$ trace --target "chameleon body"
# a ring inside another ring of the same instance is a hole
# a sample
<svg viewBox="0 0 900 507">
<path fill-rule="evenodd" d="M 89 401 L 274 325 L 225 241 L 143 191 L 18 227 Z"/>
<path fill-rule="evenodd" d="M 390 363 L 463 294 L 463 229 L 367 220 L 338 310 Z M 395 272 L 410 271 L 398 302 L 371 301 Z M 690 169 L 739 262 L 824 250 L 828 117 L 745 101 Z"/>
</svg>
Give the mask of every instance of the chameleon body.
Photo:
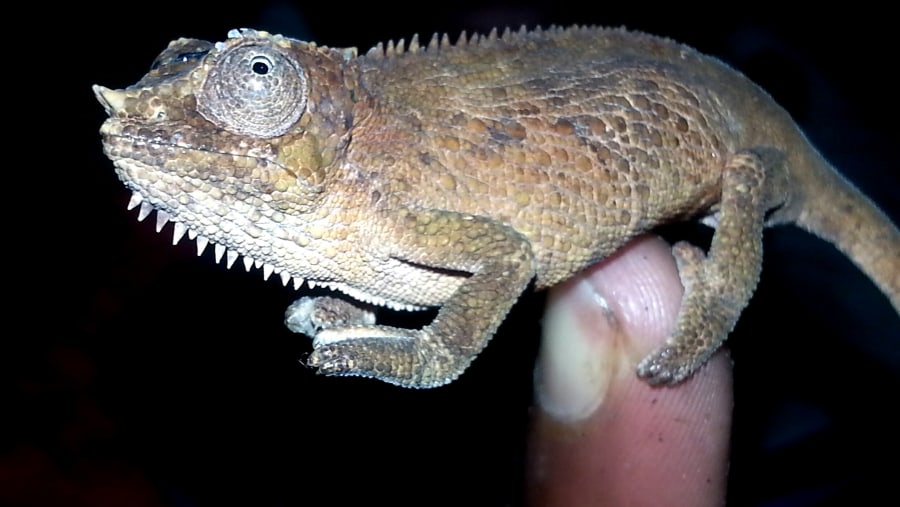
<svg viewBox="0 0 900 507">
<path fill-rule="evenodd" d="M 186 231 L 203 248 L 211 241 L 230 265 L 239 258 L 300 287 L 304 280 L 333 288 L 360 302 L 410 310 L 439 306 L 435 319 L 421 330 L 379 326 L 365 305 L 334 298 L 300 299 L 287 310 L 287 326 L 315 337 L 308 363 L 324 374 L 365 376 L 408 387 L 434 387 L 454 380 L 483 349 L 521 293 L 534 281 L 536 288 L 551 287 L 610 255 L 632 238 L 663 223 L 697 218 L 716 228 L 708 253 L 683 242 L 673 246 L 686 296 L 668 343 L 636 365 L 638 374 L 654 384 L 673 384 L 692 374 L 726 338 L 752 294 L 760 273 L 763 226 L 792 222 L 837 245 L 877 284 L 900 312 L 900 234 L 894 224 L 818 155 L 791 119 L 763 90 L 723 63 L 670 40 L 620 29 L 572 27 L 477 36 L 451 44 L 446 37 L 376 47 L 360 57 L 354 49 L 334 49 L 253 30 L 235 30 L 220 44 L 186 38 L 173 41 L 138 83 L 120 91 L 95 86 L 95 94 L 110 116 L 101 128 L 105 149 L 144 217 L 156 208 L 158 228 L 172 220 L 177 241 Z"/>
</svg>

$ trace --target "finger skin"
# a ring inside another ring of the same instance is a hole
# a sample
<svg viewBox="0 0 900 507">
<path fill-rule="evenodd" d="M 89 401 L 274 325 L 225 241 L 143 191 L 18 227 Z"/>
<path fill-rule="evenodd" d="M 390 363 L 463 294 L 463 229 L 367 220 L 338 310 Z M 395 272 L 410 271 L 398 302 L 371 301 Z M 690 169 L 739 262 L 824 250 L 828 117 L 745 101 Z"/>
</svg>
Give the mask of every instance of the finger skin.
<svg viewBox="0 0 900 507">
<path fill-rule="evenodd" d="M 670 506 L 675 505 L 705 506 L 724 505 L 728 459 L 728 440 L 731 418 L 731 362 L 721 351 L 695 375 L 674 387 L 653 388 L 636 377 L 635 366 L 644 356 L 663 343 L 674 322 L 682 292 L 670 247 L 660 239 L 647 237 L 632 242 L 624 251 L 551 292 L 545 317 L 544 341 L 536 373 L 536 400 L 529 448 L 528 497 L 532 505 Z"/>
</svg>

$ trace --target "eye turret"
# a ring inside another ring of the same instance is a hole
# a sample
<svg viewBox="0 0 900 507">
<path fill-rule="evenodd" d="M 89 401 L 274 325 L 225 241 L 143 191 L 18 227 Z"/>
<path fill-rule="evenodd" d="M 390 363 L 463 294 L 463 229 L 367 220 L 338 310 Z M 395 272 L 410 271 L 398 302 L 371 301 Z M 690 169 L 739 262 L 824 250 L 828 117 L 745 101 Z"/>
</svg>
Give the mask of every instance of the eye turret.
<svg viewBox="0 0 900 507">
<path fill-rule="evenodd" d="M 204 117 L 230 132 L 262 138 L 276 137 L 288 132 L 301 117 L 306 108 L 308 93 L 307 74 L 287 55 L 277 48 L 267 45 L 248 44 L 236 47 L 221 56 L 210 71 L 197 98 L 199 111 Z"/>
</svg>

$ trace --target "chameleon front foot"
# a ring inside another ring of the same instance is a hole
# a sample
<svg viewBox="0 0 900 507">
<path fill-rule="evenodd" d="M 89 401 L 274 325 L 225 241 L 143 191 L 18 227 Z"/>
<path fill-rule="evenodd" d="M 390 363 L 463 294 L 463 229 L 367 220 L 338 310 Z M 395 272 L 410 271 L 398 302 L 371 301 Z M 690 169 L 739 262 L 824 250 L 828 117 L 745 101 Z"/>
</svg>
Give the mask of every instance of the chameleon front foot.
<svg viewBox="0 0 900 507">
<path fill-rule="evenodd" d="M 306 364 L 317 369 L 318 373 L 331 376 L 356 376 L 372 378 L 404 387 L 419 388 L 429 388 L 445 384 L 456 378 L 463 370 L 441 360 L 442 354 L 428 343 L 428 339 L 421 336 L 422 332 L 378 326 L 325 330 L 314 339 L 314 349 Z M 358 337 L 367 331 L 371 334 L 384 335 L 379 337 Z M 387 336 L 393 330 L 400 336 Z M 344 335 L 341 340 L 334 337 Z"/>
<path fill-rule="evenodd" d="M 308 365 L 317 369 L 318 373 L 331 376 L 358 376 L 378 379 L 389 383 L 410 387 L 430 387 L 443 384 L 450 380 L 429 380 L 430 376 L 438 375 L 441 369 L 433 366 L 440 363 L 437 352 L 429 349 L 421 331 L 375 325 L 375 314 L 364 305 L 343 299 L 330 297 L 303 297 L 291 304 L 285 312 L 285 323 L 292 331 L 309 336 L 313 339 L 313 351 L 307 361 Z M 459 373 L 451 373 L 453 379 Z"/>
<path fill-rule="evenodd" d="M 412 369 L 409 359 L 411 346 L 409 340 L 399 339 L 391 340 L 367 338 L 369 339 L 354 339 L 333 343 L 326 343 L 315 348 L 306 364 L 316 368 L 320 374 L 332 376 L 357 376 L 373 378 L 400 385 L 406 385 Z"/>
</svg>

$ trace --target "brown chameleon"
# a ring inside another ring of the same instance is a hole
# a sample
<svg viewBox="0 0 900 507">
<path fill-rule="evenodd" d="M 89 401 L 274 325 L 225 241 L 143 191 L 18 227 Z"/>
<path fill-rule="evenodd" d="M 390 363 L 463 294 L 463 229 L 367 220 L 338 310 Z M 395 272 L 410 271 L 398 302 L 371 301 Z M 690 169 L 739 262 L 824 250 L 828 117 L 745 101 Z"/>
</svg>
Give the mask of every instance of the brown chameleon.
<svg viewBox="0 0 900 507">
<path fill-rule="evenodd" d="M 637 364 L 637 374 L 654 384 L 674 384 L 694 373 L 727 337 L 753 292 L 760 274 L 763 226 L 792 222 L 835 244 L 874 281 L 900 313 L 900 231 L 821 157 L 782 108 L 747 78 L 717 60 L 666 39 L 619 29 L 575 27 L 462 37 L 455 45 L 436 35 L 425 48 L 416 40 L 377 46 L 361 57 L 354 49 L 335 49 L 252 30 L 234 30 L 220 44 L 192 39 L 173 40 L 139 82 L 123 90 L 93 88 L 110 117 L 101 128 L 105 149 L 143 218 L 157 209 L 157 229 L 172 221 L 176 243 L 186 232 L 202 249 L 214 242 L 217 261 L 225 255 L 229 266 L 239 259 L 300 288 L 304 280 L 342 292 L 359 302 L 333 298 L 301 298 L 286 311 L 287 327 L 314 337 L 309 364 L 325 375 L 361 375 L 408 387 L 435 387 L 456 379 L 486 345 L 518 297 L 534 279 L 536 289 L 555 285 L 610 255 L 630 239 L 661 224 L 697 218 L 716 229 L 707 253 L 682 241 L 673 247 L 685 293 L 675 327 L 666 344 Z M 408 310 L 439 307 L 433 322 L 418 330 L 377 325 L 370 304 Z"/>
</svg>

